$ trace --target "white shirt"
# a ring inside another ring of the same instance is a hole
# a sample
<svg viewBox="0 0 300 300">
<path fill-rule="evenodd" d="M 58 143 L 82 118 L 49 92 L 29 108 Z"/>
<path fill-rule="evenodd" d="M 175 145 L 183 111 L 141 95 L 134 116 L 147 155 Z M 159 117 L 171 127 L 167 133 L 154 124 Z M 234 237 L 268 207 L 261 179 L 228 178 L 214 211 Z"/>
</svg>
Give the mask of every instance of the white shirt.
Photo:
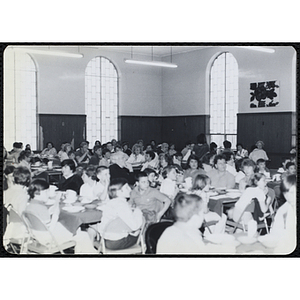
<svg viewBox="0 0 300 300">
<path fill-rule="evenodd" d="M 92 187 L 90 184 L 86 183 L 83 184 L 80 188 L 80 197 L 81 195 L 84 199 L 81 201 L 84 203 L 88 203 L 93 201 L 94 200 L 99 199 L 100 195 L 102 194 L 104 190 L 104 186 L 99 182 L 94 181 Z"/>
<path fill-rule="evenodd" d="M 166 195 L 171 199 L 173 200 L 177 194 L 178 193 L 178 189 L 176 183 L 176 181 L 174 181 L 168 178 L 166 178 L 161 182 L 160 192 Z"/>
</svg>

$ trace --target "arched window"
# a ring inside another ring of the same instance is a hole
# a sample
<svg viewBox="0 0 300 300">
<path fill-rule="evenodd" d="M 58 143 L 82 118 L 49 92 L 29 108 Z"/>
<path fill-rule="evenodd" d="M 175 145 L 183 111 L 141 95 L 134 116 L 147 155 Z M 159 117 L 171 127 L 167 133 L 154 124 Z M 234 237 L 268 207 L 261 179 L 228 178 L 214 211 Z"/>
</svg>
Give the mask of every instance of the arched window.
<svg viewBox="0 0 300 300">
<path fill-rule="evenodd" d="M 5 146 L 10 150 L 14 141 L 23 142 L 23 144 L 30 144 L 32 149 L 37 149 L 37 89 L 36 74 L 37 72 L 35 64 L 32 58 L 26 53 L 15 50 L 11 48 L 7 48 L 5 51 L 4 62 L 4 79 L 4 129 L 4 136 Z"/>
<path fill-rule="evenodd" d="M 219 55 L 213 62 L 210 73 L 210 132 L 211 142 L 214 141 L 218 146 L 222 146 L 224 140 L 228 140 L 232 143 L 232 147 L 235 147 L 237 140 L 237 123 L 238 101 L 238 68 L 237 61 L 231 53 L 226 52 Z"/>
<path fill-rule="evenodd" d="M 99 140 L 104 143 L 114 138 L 118 140 L 118 76 L 117 71 L 113 63 L 105 57 L 94 57 L 88 64 L 85 71 L 85 110 L 87 118 L 87 140 L 93 145 L 94 141 Z"/>
</svg>

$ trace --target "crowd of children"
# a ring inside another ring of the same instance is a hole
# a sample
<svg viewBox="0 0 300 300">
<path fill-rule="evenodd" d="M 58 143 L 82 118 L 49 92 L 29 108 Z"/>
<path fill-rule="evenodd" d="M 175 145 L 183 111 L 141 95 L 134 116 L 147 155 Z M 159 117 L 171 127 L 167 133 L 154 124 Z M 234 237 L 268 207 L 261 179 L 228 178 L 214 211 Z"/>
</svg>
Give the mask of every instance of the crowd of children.
<svg viewBox="0 0 300 300">
<path fill-rule="evenodd" d="M 73 150 L 70 143 L 63 143 L 58 154 L 52 142 L 47 143 L 47 147 L 39 154 L 33 154 L 29 145 L 22 151 L 22 143 L 14 143 L 12 151 L 4 151 L 5 166 L 4 173 L 4 206 L 9 210 L 10 206 L 21 215 L 28 210 L 40 216 L 48 225 L 55 235 L 59 235 L 57 228 L 64 227 L 57 221 L 58 205 L 51 212 L 46 207 L 49 185 L 46 181 L 31 170 L 31 166 L 37 163 L 45 163 L 55 158 L 61 161 L 62 177 L 56 187 L 61 191 L 72 191 L 78 198 L 81 203 L 89 203 L 95 200 L 103 201 L 102 221 L 94 227 L 105 240 L 107 249 L 123 249 L 132 246 L 137 240 L 137 231 L 144 224 L 146 228 L 152 224 L 168 218 L 176 222 L 165 231 L 158 245 L 158 253 L 202 253 L 209 248 L 203 246 L 202 236 L 213 234 L 225 234 L 226 220 L 243 221 L 248 227 L 248 236 L 252 238 L 257 237 L 257 224 L 260 216 L 272 210 L 274 215 L 274 202 L 275 196 L 283 198 L 278 202 L 276 209 L 280 206 L 291 215 L 294 205 L 292 200 L 286 205 L 287 189 L 295 185 L 293 179 L 296 175 L 296 156 L 293 152 L 288 159 L 284 159 L 277 173 L 273 177 L 266 165 L 269 158 L 263 149 L 264 145 L 263 141 L 258 141 L 254 150 L 249 154 L 242 144 L 238 143 L 234 152 L 231 148 L 231 144 L 228 140 L 223 143 L 224 148 L 220 149 L 214 142 L 208 145 L 204 134 L 198 134 L 195 145 L 189 140 L 183 149 L 176 149 L 175 145 L 164 142 L 158 145 L 154 140 L 145 145 L 140 139 L 130 148 L 128 142 L 119 142 L 114 139 L 102 145 L 100 141 L 95 142 L 93 149 L 89 149 L 89 142 L 83 140 L 78 149 Z M 241 193 L 241 197 L 231 209 L 221 215 L 209 210 L 208 204 L 211 191 L 224 191 L 237 188 Z M 76 251 L 88 251 L 94 242 L 96 235 L 79 230 L 75 238 L 78 244 Z M 283 183 L 278 196 L 266 183 L 272 180 Z M 255 199 L 259 213 L 245 212 L 245 208 Z M 5 237 L 16 234 L 17 230 L 8 225 Z M 198 230 L 206 222 L 213 222 L 213 226 L 204 229 L 203 234 Z M 70 237 L 70 233 L 62 230 L 63 239 Z M 278 239 L 273 239 L 275 230 L 269 240 L 278 244 Z M 281 217 L 281 223 L 277 221 L 278 227 L 285 228 Z M 89 236 L 90 244 L 86 242 L 86 236 Z M 194 241 L 185 243 L 190 239 Z M 85 241 L 86 246 L 81 245 Z"/>
</svg>

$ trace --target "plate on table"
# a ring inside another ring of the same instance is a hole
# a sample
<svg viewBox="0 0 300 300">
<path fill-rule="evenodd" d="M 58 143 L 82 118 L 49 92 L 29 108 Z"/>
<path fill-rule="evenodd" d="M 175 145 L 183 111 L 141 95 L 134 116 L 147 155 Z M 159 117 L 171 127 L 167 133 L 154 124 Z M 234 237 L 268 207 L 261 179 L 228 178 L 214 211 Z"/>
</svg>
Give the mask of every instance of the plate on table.
<svg viewBox="0 0 300 300">
<path fill-rule="evenodd" d="M 66 206 L 61 209 L 63 210 L 71 213 L 75 213 L 83 211 L 85 208 L 82 206 Z"/>
</svg>

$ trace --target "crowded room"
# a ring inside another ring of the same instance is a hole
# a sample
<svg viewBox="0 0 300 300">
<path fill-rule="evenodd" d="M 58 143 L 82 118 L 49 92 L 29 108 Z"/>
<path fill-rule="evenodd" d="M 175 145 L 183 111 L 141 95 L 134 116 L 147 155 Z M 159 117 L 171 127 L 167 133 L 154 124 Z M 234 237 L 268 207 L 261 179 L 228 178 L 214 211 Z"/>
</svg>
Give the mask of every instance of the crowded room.
<svg viewBox="0 0 300 300">
<path fill-rule="evenodd" d="M 4 52 L 4 110 L 3 177 L 3 246 L 8 256 L 39 255 L 139 256 L 266 255 L 289 255 L 295 251 L 297 230 L 296 221 L 297 148 L 296 79 L 296 50 L 290 45 L 267 44 L 263 45 L 174 44 L 71 44 L 9 45 Z"/>
</svg>

